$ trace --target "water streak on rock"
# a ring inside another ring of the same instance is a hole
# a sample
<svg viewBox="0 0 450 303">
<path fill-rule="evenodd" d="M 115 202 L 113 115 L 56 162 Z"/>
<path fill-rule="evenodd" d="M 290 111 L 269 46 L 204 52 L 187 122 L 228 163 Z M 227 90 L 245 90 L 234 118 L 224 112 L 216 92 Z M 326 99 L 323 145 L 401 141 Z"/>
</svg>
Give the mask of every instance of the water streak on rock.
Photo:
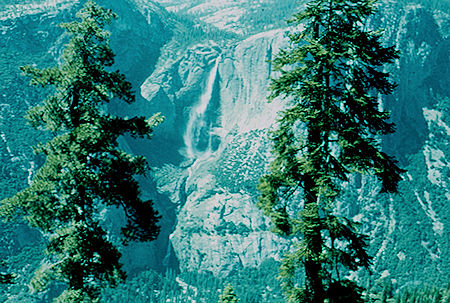
<svg viewBox="0 0 450 303">
<path fill-rule="evenodd" d="M 208 106 L 212 98 L 212 94 L 218 71 L 218 67 L 221 57 L 218 56 L 213 67 L 210 72 L 204 93 L 200 96 L 199 101 L 191 110 L 189 116 L 185 133 L 183 136 L 186 148 L 186 157 L 191 160 L 210 155 L 211 153 L 211 125 L 209 125 L 205 119 Z"/>
</svg>

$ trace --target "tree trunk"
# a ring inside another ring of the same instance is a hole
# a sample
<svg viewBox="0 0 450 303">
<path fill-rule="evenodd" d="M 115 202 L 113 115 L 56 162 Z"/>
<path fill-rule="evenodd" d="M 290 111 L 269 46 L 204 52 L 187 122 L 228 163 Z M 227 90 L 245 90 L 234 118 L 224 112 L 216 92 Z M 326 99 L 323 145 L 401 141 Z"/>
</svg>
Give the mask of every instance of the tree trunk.
<svg viewBox="0 0 450 303">
<path fill-rule="evenodd" d="M 318 195 L 316 190 L 317 186 L 315 176 L 309 174 L 305 174 L 303 183 L 305 195 L 305 203 L 304 208 L 306 216 L 303 218 L 305 226 L 304 239 L 309 253 L 305 260 L 306 287 L 308 292 L 311 297 L 309 302 L 316 303 L 323 303 L 325 297 L 322 276 L 322 265 L 320 260 L 320 256 L 322 252 L 323 245 L 323 241 L 321 233 L 321 221 L 319 212 Z M 316 153 L 321 144 L 321 132 L 318 126 L 312 124 L 308 126 L 308 154 Z M 321 164 L 319 159 L 310 164 L 314 166 L 314 171 L 320 171 Z"/>
</svg>

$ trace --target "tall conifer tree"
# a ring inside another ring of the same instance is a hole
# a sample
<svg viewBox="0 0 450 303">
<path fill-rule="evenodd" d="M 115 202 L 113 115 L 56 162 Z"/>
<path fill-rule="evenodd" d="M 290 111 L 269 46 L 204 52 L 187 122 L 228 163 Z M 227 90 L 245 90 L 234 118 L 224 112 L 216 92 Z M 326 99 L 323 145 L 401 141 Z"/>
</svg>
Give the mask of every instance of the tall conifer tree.
<svg viewBox="0 0 450 303">
<path fill-rule="evenodd" d="M 116 243 L 112 243 L 101 222 L 101 212 L 108 207 L 119 207 L 125 211 L 128 222 L 122 229 L 124 243 L 135 240 L 146 241 L 154 240 L 159 233 L 158 216 L 151 201 L 143 201 L 140 197 L 139 185 L 134 176 L 145 173 L 147 164 L 143 157 L 133 156 L 119 149 L 117 141 L 118 137 L 128 133 L 135 137 L 150 137 L 153 127 L 162 119 L 156 115 L 148 119 L 143 117 L 123 118 L 109 114 L 105 105 L 114 99 L 132 103 L 135 99 L 131 85 L 119 71 L 109 71 L 114 62 L 114 55 L 109 43 L 109 32 L 104 29 L 117 16 L 111 11 L 100 7 L 89 0 L 77 14 L 79 21 L 62 24 L 71 38 L 62 55 L 62 62 L 59 66 L 41 69 L 30 66 L 22 67 L 23 72 L 31 78 L 31 84 L 52 88 L 54 93 L 48 96 L 43 103 L 30 109 L 26 117 L 32 126 L 51 131 L 53 139 L 36 147 L 34 152 L 46 156 L 46 161 L 37 172 L 28 188 L 1 202 L 1 214 L 8 219 L 24 216 L 31 226 L 39 228 L 48 240 L 46 252 L 47 256 L 32 281 L 32 288 L 39 290 L 46 289 L 50 281 L 60 281 L 68 287 L 54 302 L 98 302 L 101 288 L 117 285 L 125 276 L 119 260 L 121 256 Z"/>
<path fill-rule="evenodd" d="M 223 292 L 219 297 L 219 299 L 218 303 L 238 303 L 239 301 L 239 299 L 235 293 L 233 288 L 229 283 L 225 288 Z"/>
<path fill-rule="evenodd" d="M 358 232 L 357 225 L 348 218 L 338 216 L 333 210 L 333 202 L 339 197 L 342 182 L 347 181 L 350 174 L 359 173 L 376 175 L 381 182 L 381 192 L 396 192 L 402 170 L 396 165 L 396 161 L 381 150 L 378 136 L 394 132 L 394 125 L 388 122 L 389 112 L 380 109 L 377 97 L 381 94 L 391 94 L 395 86 L 383 70 L 384 64 L 393 62 L 399 55 L 393 47 L 384 47 L 380 40 L 382 32 L 366 30 L 367 19 L 375 12 L 375 0 L 308 0 L 303 11 L 294 15 L 290 22 L 294 27 L 289 34 L 290 46 L 281 50 L 273 61 L 274 70 L 280 73 L 279 77 L 272 80 L 270 100 L 280 96 L 287 101 L 287 108 L 280 113 L 276 129 L 269 134 L 273 144 L 273 160 L 270 166 L 270 173 L 260 179 L 259 189 L 261 193 L 258 205 L 272 220 L 276 232 L 286 236 L 298 237 L 300 241 L 284 258 L 280 274 L 284 291 L 288 302 L 303 302 L 322 303 L 326 298 L 331 302 L 361 302 L 361 290 L 355 283 L 344 278 L 340 273 L 341 269 L 356 270 L 370 265 L 371 260 L 366 251 L 367 237 Z M 295 278 L 301 268 L 305 269 L 305 283 L 303 287 L 296 285 Z"/>
</svg>

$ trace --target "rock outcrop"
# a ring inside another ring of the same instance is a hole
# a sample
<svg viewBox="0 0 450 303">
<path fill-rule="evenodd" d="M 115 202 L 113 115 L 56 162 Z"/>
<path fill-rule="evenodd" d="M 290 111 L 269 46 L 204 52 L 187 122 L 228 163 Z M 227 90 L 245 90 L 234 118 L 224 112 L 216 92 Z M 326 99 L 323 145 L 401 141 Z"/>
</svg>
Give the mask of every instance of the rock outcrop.
<svg viewBox="0 0 450 303">
<path fill-rule="evenodd" d="M 123 257 L 128 269 L 178 267 L 183 271 L 209 271 L 223 276 L 248 266 L 257 266 L 266 258 L 278 259 L 291 243 L 289 239 L 280 238 L 271 233 L 269 222 L 256 207 L 258 178 L 266 171 L 270 156 L 270 144 L 266 135 L 276 121 L 277 112 L 285 106 L 282 100 L 266 102 L 271 74 L 270 60 L 286 43 L 285 30 L 267 26 L 268 21 L 253 18 L 260 13 L 267 19 L 280 1 L 258 1 L 261 6 L 250 6 L 254 1 L 227 2 L 221 6 L 212 0 L 204 10 L 199 10 L 205 1 L 192 1 L 191 6 L 185 6 L 185 0 L 158 0 L 175 14 L 179 12 L 202 19 L 206 40 L 196 36 L 197 41 L 172 41 L 183 28 L 184 17 L 176 17 L 152 1 L 140 0 L 124 0 L 109 2 L 105 0 L 99 3 L 116 10 L 120 17 L 113 29 L 112 44 L 117 56 L 117 65 L 132 81 L 140 96 L 135 104 L 125 108 L 116 104 L 109 106 L 112 111 L 125 115 L 150 115 L 161 111 L 166 121 L 156 129 L 151 141 L 122 139 L 122 146 L 149 159 L 152 171 L 142 182 L 145 197 L 154 199 L 163 215 L 161 237 L 154 243 L 131 246 Z M 363 223 L 364 229 L 370 236 L 375 271 L 403 282 L 421 279 L 421 273 L 426 272 L 428 281 L 441 279 L 448 271 L 449 234 L 448 149 L 449 123 L 448 119 L 449 67 L 448 16 L 443 12 L 431 12 L 417 5 L 404 5 L 385 0 L 380 5 L 381 12 L 369 23 L 373 27 L 386 29 L 386 43 L 395 45 L 402 53 L 400 59 L 389 69 L 399 85 L 394 95 L 381 101 L 391 112 L 398 129 L 395 135 L 383 139 L 383 145 L 388 153 L 395 154 L 410 171 L 401 186 L 403 193 L 399 196 L 386 197 L 377 195 L 378 184 L 371 178 L 356 176 L 346 185 L 348 189 L 336 208 Z M 21 6 L 21 12 L 6 11 L 0 17 L 2 36 L 1 45 L 7 54 L 14 52 L 56 61 L 66 38 L 55 24 L 69 20 L 80 6 L 79 2 L 58 0 L 54 4 Z M 0 138 L 2 162 L 10 166 L 1 170 L 12 175 L 13 169 L 22 170 L 26 179 L 39 161 L 13 143 L 14 128 L 7 128 L 6 117 L 20 117 L 29 105 L 20 101 L 37 102 L 36 93 L 26 91 L 26 95 L 1 97 Z M 204 23 L 213 22 L 231 7 L 239 9 L 240 17 L 232 22 L 226 18 L 218 27 L 239 34 L 228 40 L 222 37 L 213 42 Z M 24 120 L 13 120 L 16 125 L 24 124 Z M 111 220 L 106 223 L 114 225 L 117 220 Z M 20 158 L 25 170 L 18 165 Z"/>
<path fill-rule="evenodd" d="M 171 186 L 171 200 L 179 209 L 176 224 L 170 238 L 182 270 L 206 270 L 223 275 L 245 266 L 255 266 L 266 257 L 278 258 L 289 245 L 289 241 L 275 236 L 268 231 L 268 223 L 255 206 L 258 194 L 256 190 L 257 179 L 264 173 L 270 158 L 270 145 L 267 139 L 267 132 L 276 121 L 277 112 L 284 107 L 280 99 L 268 104 L 266 100 L 270 74 L 270 59 L 286 42 L 283 30 L 272 30 L 254 35 L 233 44 L 219 46 L 212 42 L 192 47 L 174 63 L 153 74 L 142 86 L 142 94 L 156 111 L 159 107 L 169 121 L 162 132 L 172 141 L 182 158 L 170 162 L 171 171 L 185 171 L 178 174 L 185 181 L 164 180 L 167 174 L 155 173 L 157 188 L 164 193 Z M 386 28 L 386 42 L 397 46 L 403 56 L 390 69 L 399 86 L 395 94 L 383 100 L 383 104 L 392 111 L 398 130 L 395 135 L 384 139 L 385 149 L 400 159 L 403 166 L 408 166 L 408 157 L 426 152 L 430 127 L 423 109 L 435 107 L 437 96 L 448 96 L 448 41 L 442 35 L 432 14 L 420 6 L 405 6 L 389 2 L 382 4 L 380 13 L 371 22 L 373 27 Z M 348 192 L 337 208 L 364 223 L 364 229 L 373 239 L 371 249 L 376 270 L 381 272 L 387 268 L 392 278 L 407 280 L 404 269 L 409 260 L 421 259 L 427 254 L 427 266 L 440 269 L 446 252 L 427 249 L 430 245 L 445 247 L 445 237 L 433 232 L 426 244 L 417 240 L 419 248 L 406 251 L 405 241 L 398 240 L 404 229 L 411 224 L 404 217 L 421 219 L 431 231 L 439 226 L 440 233 L 447 228 L 442 220 L 445 207 L 425 203 L 423 197 L 410 202 L 414 207 L 405 209 L 403 197 L 384 197 L 377 194 L 379 187 L 374 179 L 356 177 L 348 186 Z M 449 168 L 443 151 L 435 151 L 430 157 L 439 157 L 440 170 Z M 446 185 L 435 189 L 435 195 L 448 196 Z M 420 231 L 408 235 L 413 239 L 420 239 L 429 232 Z M 154 161 L 156 172 L 161 165 Z M 402 189 L 412 191 L 405 184 Z"/>
</svg>

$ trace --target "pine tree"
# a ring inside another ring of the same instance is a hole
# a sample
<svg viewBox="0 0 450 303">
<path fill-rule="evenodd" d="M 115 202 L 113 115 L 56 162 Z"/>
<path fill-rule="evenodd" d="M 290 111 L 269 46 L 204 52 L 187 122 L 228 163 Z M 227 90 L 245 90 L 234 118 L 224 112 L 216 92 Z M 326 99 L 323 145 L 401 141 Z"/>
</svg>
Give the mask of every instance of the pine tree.
<svg viewBox="0 0 450 303">
<path fill-rule="evenodd" d="M 375 175 L 381 182 L 381 192 L 396 192 L 402 171 L 397 165 L 395 160 L 380 150 L 379 136 L 394 132 L 394 125 L 388 122 L 389 112 L 379 109 L 378 95 L 392 93 L 395 86 L 383 70 L 383 65 L 394 61 L 399 55 L 393 47 L 384 47 L 380 40 L 383 32 L 366 30 L 365 24 L 374 11 L 375 0 L 314 0 L 308 2 L 302 11 L 294 15 L 290 21 L 294 27 L 289 34 L 290 46 L 280 51 L 273 61 L 273 69 L 281 74 L 271 82 L 269 101 L 277 97 L 283 98 L 287 103 L 286 109 L 280 113 L 275 130 L 270 133 L 274 159 L 270 165 L 270 173 L 260 178 L 259 189 L 261 194 L 258 204 L 271 219 L 276 233 L 300 239 L 294 249 L 285 256 L 281 267 L 280 278 L 288 302 L 324 302 L 325 298 L 330 302 L 362 302 L 361 289 L 353 282 L 342 277 L 342 270 L 356 270 L 369 267 L 371 260 L 366 251 L 367 237 L 359 232 L 356 222 L 333 213 L 333 202 L 340 197 L 342 183 L 348 180 L 350 174 L 359 173 Z M 305 282 L 303 287 L 298 286 L 295 279 L 301 272 L 304 268 Z"/>
<path fill-rule="evenodd" d="M 114 55 L 109 43 L 109 32 L 104 29 L 117 15 L 89 0 L 77 14 L 78 21 L 62 24 L 71 38 L 62 55 L 62 63 L 58 66 L 41 69 L 31 66 L 22 67 L 23 72 L 31 78 L 31 84 L 51 88 L 53 93 L 46 98 L 42 104 L 30 108 L 26 117 L 32 126 L 50 131 L 53 136 L 51 140 L 36 147 L 35 152 L 44 156 L 47 160 L 36 173 L 30 186 L 11 198 L 1 201 L 1 213 L 7 219 L 13 220 L 23 216 L 31 226 L 40 229 L 47 240 L 46 258 L 32 280 L 32 289 L 45 290 L 51 281 L 60 281 L 68 287 L 54 302 L 98 302 L 101 289 L 116 285 L 126 277 L 120 262 L 119 243 L 113 243 L 101 223 L 102 212 L 107 208 L 123 208 L 127 218 L 127 225 L 122 228 L 122 240 L 124 244 L 134 240 L 147 241 L 155 240 L 159 232 L 159 214 L 154 210 L 152 201 L 142 201 L 136 176 L 146 171 L 147 163 L 143 157 L 130 155 L 120 149 L 117 142 L 118 137 L 125 134 L 142 138 L 149 138 L 155 125 L 162 121 L 158 114 L 148 119 L 143 117 L 123 118 L 109 114 L 105 106 L 112 100 L 121 100 L 131 104 L 135 99 L 131 85 L 119 71 L 109 71 L 114 62 Z"/>
<path fill-rule="evenodd" d="M 234 292 L 234 291 L 233 287 L 229 284 L 228 284 L 221 295 L 220 294 L 218 303 L 237 303 L 239 300 L 237 296 Z"/>
</svg>

